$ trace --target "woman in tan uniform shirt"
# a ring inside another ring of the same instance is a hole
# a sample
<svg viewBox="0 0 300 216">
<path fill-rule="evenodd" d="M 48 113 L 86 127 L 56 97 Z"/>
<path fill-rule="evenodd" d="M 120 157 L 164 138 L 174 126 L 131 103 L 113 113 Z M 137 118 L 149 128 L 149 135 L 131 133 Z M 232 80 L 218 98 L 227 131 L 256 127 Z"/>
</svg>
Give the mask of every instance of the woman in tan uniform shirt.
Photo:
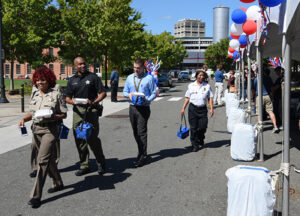
<svg viewBox="0 0 300 216">
<path fill-rule="evenodd" d="M 58 124 L 60 123 L 60 120 L 66 118 L 67 109 L 66 104 L 59 90 L 58 92 L 54 87 L 56 83 L 56 78 L 52 70 L 44 66 L 37 69 L 33 75 L 33 84 L 39 89 L 31 99 L 29 107 L 30 111 L 20 122 L 18 126 L 23 126 L 25 122 L 32 120 L 33 122 L 32 127 L 33 135 L 32 144 L 38 149 L 37 164 L 38 162 L 36 179 L 30 195 L 30 199 L 28 203 L 30 205 L 34 208 L 38 208 L 41 204 L 42 190 L 48 173 L 53 180 L 53 187 L 48 190 L 49 193 L 55 192 L 63 189 L 63 183 L 57 168 L 57 165 L 55 161 L 56 157 L 56 143 L 59 136 Z M 47 118 L 43 117 L 38 119 L 36 113 L 39 110 L 52 110 L 53 114 Z"/>
</svg>

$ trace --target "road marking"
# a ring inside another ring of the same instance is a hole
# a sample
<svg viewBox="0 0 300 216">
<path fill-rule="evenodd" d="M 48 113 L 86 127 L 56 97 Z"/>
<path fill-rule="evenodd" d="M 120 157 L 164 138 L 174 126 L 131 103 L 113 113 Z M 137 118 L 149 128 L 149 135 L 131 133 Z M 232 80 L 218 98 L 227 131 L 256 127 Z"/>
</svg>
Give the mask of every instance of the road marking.
<svg viewBox="0 0 300 216">
<path fill-rule="evenodd" d="M 164 98 L 162 97 L 158 97 L 154 99 L 154 101 L 158 101 Z"/>
<path fill-rule="evenodd" d="M 173 97 L 168 100 L 166 101 L 178 101 L 182 99 L 184 97 Z"/>
</svg>

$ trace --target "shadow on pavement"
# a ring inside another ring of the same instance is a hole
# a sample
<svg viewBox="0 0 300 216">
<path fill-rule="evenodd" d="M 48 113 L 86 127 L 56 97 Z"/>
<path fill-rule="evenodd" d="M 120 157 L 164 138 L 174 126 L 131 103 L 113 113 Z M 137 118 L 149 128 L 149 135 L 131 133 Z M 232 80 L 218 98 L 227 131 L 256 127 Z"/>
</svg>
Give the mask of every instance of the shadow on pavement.
<svg viewBox="0 0 300 216">
<path fill-rule="evenodd" d="M 222 145 L 226 145 L 226 147 L 229 147 L 230 146 L 230 142 L 232 141 L 229 140 L 221 140 L 212 142 L 208 143 L 205 143 L 203 147 L 204 148 L 218 148 L 224 146 Z"/>
<path fill-rule="evenodd" d="M 92 175 L 84 177 L 84 179 L 78 182 L 70 185 L 65 186 L 62 192 L 67 190 L 72 189 L 72 190 L 62 193 L 42 201 L 42 204 L 49 202 L 51 202 L 64 197 L 90 190 L 97 188 L 100 190 L 111 190 L 115 189 L 115 184 L 122 182 L 132 175 L 131 173 L 125 173 L 124 171 L 129 168 L 134 168 L 133 164 L 134 158 L 130 158 L 119 160 L 116 158 L 112 158 L 105 161 L 107 166 L 106 173 L 102 176 L 98 175 L 98 172 L 96 175 Z M 62 172 L 77 170 L 79 167 L 79 162 L 73 165 L 59 170 Z M 91 172 L 97 171 L 97 167 L 95 159 L 91 159 Z M 80 177 L 75 177 L 77 178 L 80 180 Z"/>
<path fill-rule="evenodd" d="M 158 161 L 162 160 L 166 158 L 182 156 L 183 155 L 191 152 L 192 151 L 186 148 L 173 148 L 171 149 L 167 149 L 161 150 L 158 152 L 150 154 L 148 155 L 151 157 L 149 161 L 149 163 L 157 162 Z"/>
</svg>

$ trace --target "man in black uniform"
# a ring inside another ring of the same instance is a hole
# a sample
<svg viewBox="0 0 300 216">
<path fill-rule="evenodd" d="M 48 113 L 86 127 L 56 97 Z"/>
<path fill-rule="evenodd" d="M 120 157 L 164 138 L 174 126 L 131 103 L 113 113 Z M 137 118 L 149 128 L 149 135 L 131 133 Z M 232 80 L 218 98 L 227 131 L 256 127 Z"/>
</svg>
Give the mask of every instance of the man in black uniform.
<svg viewBox="0 0 300 216">
<path fill-rule="evenodd" d="M 88 144 L 95 155 L 98 167 L 98 172 L 101 176 L 105 171 L 105 159 L 102 148 L 101 141 L 98 136 L 99 132 L 99 115 L 97 111 L 96 106 L 106 97 L 106 93 L 99 77 L 95 74 L 88 71 L 86 65 L 85 60 L 81 57 L 77 57 L 74 61 L 74 65 L 77 71 L 76 75 L 73 76 L 68 82 L 66 90 L 66 102 L 73 105 L 73 131 L 76 144 L 79 155 L 80 161 L 80 169 L 76 171 L 75 176 L 81 176 L 90 172 L 89 155 Z M 93 125 L 92 134 L 87 140 L 77 139 L 75 130 L 84 119 L 86 113 L 85 121 L 90 123 Z M 85 104 L 78 104 L 76 98 L 86 99 L 87 103 Z"/>
</svg>

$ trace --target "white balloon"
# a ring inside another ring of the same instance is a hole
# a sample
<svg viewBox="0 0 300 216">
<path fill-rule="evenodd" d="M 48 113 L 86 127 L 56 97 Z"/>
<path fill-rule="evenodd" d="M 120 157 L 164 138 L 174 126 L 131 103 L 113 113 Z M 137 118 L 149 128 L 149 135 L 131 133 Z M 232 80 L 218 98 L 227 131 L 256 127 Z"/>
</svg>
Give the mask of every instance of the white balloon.
<svg viewBox="0 0 300 216">
<path fill-rule="evenodd" d="M 232 39 L 229 44 L 229 46 L 236 50 L 239 50 L 240 43 L 239 42 L 237 39 Z"/>
<path fill-rule="evenodd" d="M 246 16 L 247 14 L 247 20 L 249 20 L 249 19 L 257 21 L 258 20 L 261 18 L 261 8 L 256 5 L 254 5 L 252 6 L 247 9 Z"/>
<path fill-rule="evenodd" d="M 239 24 L 233 23 L 231 26 L 231 30 L 232 34 L 237 35 L 241 35 L 243 33 L 243 29 L 242 28 L 243 24 Z"/>
<path fill-rule="evenodd" d="M 233 55 L 233 53 L 230 53 L 228 50 L 228 55 Z"/>
</svg>

